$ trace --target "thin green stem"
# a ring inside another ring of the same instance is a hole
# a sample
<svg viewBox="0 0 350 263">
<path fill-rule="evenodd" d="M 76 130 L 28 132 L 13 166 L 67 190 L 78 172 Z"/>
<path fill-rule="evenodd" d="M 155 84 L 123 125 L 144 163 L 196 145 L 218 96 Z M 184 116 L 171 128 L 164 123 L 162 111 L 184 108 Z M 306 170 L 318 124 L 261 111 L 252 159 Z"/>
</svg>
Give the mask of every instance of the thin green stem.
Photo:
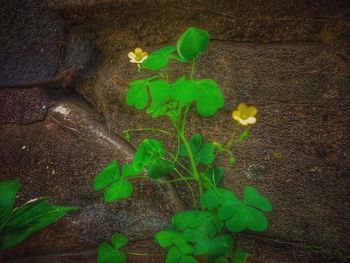
<svg viewBox="0 0 350 263">
<path fill-rule="evenodd" d="M 165 151 L 174 161 L 176 163 L 183 169 L 188 173 L 191 174 L 192 172 L 179 161 L 176 157 L 177 156 L 175 156 L 171 153 L 165 150 Z"/>
<path fill-rule="evenodd" d="M 196 164 L 194 160 L 193 154 L 188 142 L 184 134 L 182 133 L 181 132 L 180 137 L 187 151 L 188 152 L 189 158 L 193 172 L 193 175 L 197 182 L 198 183 L 200 196 L 202 195 L 203 189 L 202 183 L 201 183 L 197 169 Z"/>
<path fill-rule="evenodd" d="M 195 209 L 197 209 L 197 204 L 194 192 L 192 187 L 188 181 L 187 179 L 184 180 L 188 187 L 190 191 L 193 202 Z M 178 170 L 179 169 L 174 168 L 174 170 L 181 178 L 185 178 Z"/>
<path fill-rule="evenodd" d="M 196 180 L 192 177 L 182 177 L 184 178 L 180 178 L 168 181 L 170 183 L 181 181 L 188 180 Z"/>
<path fill-rule="evenodd" d="M 153 254 L 144 253 L 132 252 L 124 252 L 127 254 L 137 256 L 153 256 Z"/>
<path fill-rule="evenodd" d="M 170 136 L 176 137 L 178 136 L 174 133 L 169 132 L 161 129 L 149 128 L 137 128 L 135 129 L 128 129 L 123 131 L 126 132 L 130 132 L 128 131 L 134 132 L 151 131 L 158 132 L 166 134 Z"/>
</svg>

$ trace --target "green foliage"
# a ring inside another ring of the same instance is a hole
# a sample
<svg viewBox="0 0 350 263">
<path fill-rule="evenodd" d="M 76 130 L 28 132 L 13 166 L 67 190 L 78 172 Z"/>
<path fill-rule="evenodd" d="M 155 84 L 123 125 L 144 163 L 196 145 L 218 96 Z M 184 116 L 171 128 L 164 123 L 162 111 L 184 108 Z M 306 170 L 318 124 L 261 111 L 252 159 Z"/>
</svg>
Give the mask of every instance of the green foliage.
<svg viewBox="0 0 350 263">
<path fill-rule="evenodd" d="M 202 163 L 207 164 L 211 164 L 213 161 L 215 157 L 214 152 L 214 145 L 211 143 L 203 143 L 203 139 L 201 135 L 200 134 L 196 134 L 192 136 L 191 137 L 189 143 L 194 159 L 196 164 Z M 179 154 L 184 157 L 188 157 L 189 155 L 184 144 L 181 144 Z"/>
<path fill-rule="evenodd" d="M 93 187 L 95 191 L 104 190 L 104 200 L 108 203 L 113 202 L 119 199 L 129 198 L 133 192 L 133 188 L 132 184 L 128 181 L 128 177 L 137 173 L 134 170 L 129 168 L 129 165 L 124 165 L 121 174 L 117 163 L 114 159 L 98 176 L 96 176 L 93 182 Z"/>
<path fill-rule="evenodd" d="M 118 251 L 128 243 L 128 238 L 123 235 L 119 233 L 114 233 L 111 239 L 111 244 L 107 243 L 109 242 L 104 242 L 99 245 L 98 250 L 98 263 L 111 263 L 115 262 L 118 263 L 123 263 L 126 261 L 126 257 L 124 253 Z"/>
<path fill-rule="evenodd" d="M 183 59 L 188 60 L 195 59 L 207 49 L 209 41 L 209 33 L 201 29 L 193 27 L 190 27 L 179 39 L 177 42 L 177 46 L 176 47 L 179 54 Z"/>
<path fill-rule="evenodd" d="M 74 207 L 49 205 L 48 199 L 37 199 L 30 201 L 19 207 L 13 207 L 17 191 L 20 187 L 20 184 L 19 180 L 2 180 L 0 184 L 0 250 L 7 249 L 17 245 L 34 233 L 53 223 L 66 214 L 78 209 Z"/>
<path fill-rule="evenodd" d="M 130 131 L 157 131 L 167 135 L 176 137 L 176 149 L 172 152 L 166 150 L 161 142 L 153 138 L 145 138 L 138 147 L 131 163 L 123 165 L 120 173 L 118 165 L 115 161 L 108 165 L 94 180 L 94 189 L 98 191 L 103 190 L 106 203 L 129 197 L 133 190 L 130 178 L 151 180 L 157 183 L 163 183 L 165 178 L 157 180 L 167 174 L 178 176 L 169 182 L 184 182 L 189 189 L 193 200 L 194 210 L 180 212 L 172 217 L 172 224 L 166 229 L 157 233 L 155 237 L 158 244 L 167 250 L 166 263 L 196 263 L 202 258 L 209 262 L 220 263 L 244 263 L 250 255 L 236 246 L 233 234 L 247 229 L 260 232 L 267 228 L 268 223 L 264 213 L 272 211 L 271 204 L 266 197 L 262 196 L 252 187 L 244 187 L 243 200 L 239 200 L 234 193 L 219 186 L 224 176 L 224 169 L 214 163 L 216 157 L 223 153 L 228 154 L 230 164 L 234 165 L 237 161 L 233 152 L 235 144 L 248 139 L 249 133 L 247 129 L 236 136 L 237 131 L 235 127 L 227 143 L 213 142 L 204 142 L 201 134 L 193 134 L 188 142 L 185 127 L 189 113 L 194 112 L 203 117 L 213 116 L 216 112 L 224 106 L 224 97 L 216 81 L 209 79 L 196 79 L 195 68 L 197 59 L 207 49 L 209 42 L 209 33 L 199 28 L 191 27 L 178 39 L 176 46 L 165 46 L 151 53 L 148 57 L 139 67 L 138 71 L 150 74 L 148 78 L 131 81 L 126 96 L 126 103 L 139 110 L 146 109 L 146 113 L 153 118 L 161 118 L 173 125 L 174 130 L 170 132 L 158 129 L 148 128 L 141 128 L 126 130 L 124 136 L 127 140 L 131 140 Z M 119 235 L 111 239 L 113 246 L 105 242 L 99 246 L 99 262 L 125 262 L 125 255 L 118 250 L 128 241 Z M 167 67 L 170 59 L 183 63 L 192 65 L 190 73 L 177 76 L 169 75 L 170 71 Z M 192 187 L 197 184 L 198 196 Z M 199 198 L 200 207 L 196 206 Z M 253 107 L 249 107 L 254 109 L 255 115 L 257 110 Z"/>
</svg>

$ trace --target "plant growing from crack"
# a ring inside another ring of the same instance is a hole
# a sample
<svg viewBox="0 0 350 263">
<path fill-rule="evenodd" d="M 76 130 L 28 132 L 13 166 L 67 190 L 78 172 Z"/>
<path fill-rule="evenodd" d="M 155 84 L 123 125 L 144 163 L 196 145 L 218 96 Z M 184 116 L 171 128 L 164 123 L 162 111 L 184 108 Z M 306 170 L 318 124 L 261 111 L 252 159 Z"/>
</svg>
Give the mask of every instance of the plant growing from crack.
<svg viewBox="0 0 350 263">
<path fill-rule="evenodd" d="M 124 131 L 125 138 L 130 140 L 130 132 L 141 131 L 154 131 L 173 136 L 176 140 L 177 149 L 173 153 L 167 150 L 160 141 L 153 138 L 145 138 L 138 147 L 131 163 L 123 164 L 120 168 L 116 161 L 111 162 L 93 181 L 94 190 L 104 192 L 104 200 L 108 203 L 130 197 L 133 192 L 133 186 L 130 180 L 134 178 L 143 178 L 157 182 L 168 173 L 176 176 L 169 183 L 182 182 L 189 188 L 193 204 L 192 210 L 180 212 L 172 217 L 172 224 L 167 228 L 155 234 L 155 240 L 159 245 L 167 250 L 166 263 L 194 263 L 199 261 L 219 263 L 231 262 L 236 263 L 246 262 L 249 254 L 236 246 L 233 234 L 246 230 L 261 232 L 267 228 L 268 222 L 264 214 L 271 211 L 271 203 L 253 187 L 248 186 L 244 188 L 243 199 L 239 200 L 233 192 L 220 186 L 225 170 L 213 162 L 219 154 L 228 154 L 230 164 L 236 163 L 232 150 L 233 145 L 248 138 L 248 129 L 241 129 L 256 122 L 257 108 L 241 103 L 231 116 L 237 123 L 230 138 L 227 143 L 205 142 L 201 134 L 194 134 L 189 138 L 186 132 L 186 120 L 192 106 L 200 116 L 207 117 L 213 116 L 224 104 L 224 98 L 216 82 L 211 79 L 195 79 L 195 67 L 197 59 L 208 47 L 209 35 L 206 31 L 191 26 L 179 39 L 176 46 L 165 46 L 148 55 L 139 48 L 129 54 L 132 63 L 137 63 L 139 71 L 151 71 L 151 77 L 132 81 L 126 95 L 126 103 L 140 110 L 144 110 L 154 118 L 164 117 L 169 119 L 173 127 L 173 131 L 148 128 L 132 129 Z M 98 248 L 98 262 L 122 262 L 126 260 L 125 253 L 120 250 L 128 241 L 123 235 L 117 233 L 112 236 L 112 245 L 104 241 Z M 192 67 L 188 75 L 171 82 L 166 68 L 170 59 L 185 63 L 191 63 Z"/>
</svg>

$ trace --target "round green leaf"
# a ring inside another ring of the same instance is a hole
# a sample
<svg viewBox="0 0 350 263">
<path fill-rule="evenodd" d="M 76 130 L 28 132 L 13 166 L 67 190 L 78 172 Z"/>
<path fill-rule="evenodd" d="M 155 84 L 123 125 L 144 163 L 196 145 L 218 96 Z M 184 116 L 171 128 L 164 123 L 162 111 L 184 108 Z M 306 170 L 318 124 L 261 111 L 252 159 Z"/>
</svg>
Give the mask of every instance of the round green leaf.
<svg viewBox="0 0 350 263">
<path fill-rule="evenodd" d="M 169 249 L 167 255 L 166 259 L 166 263 L 178 263 L 182 255 L 179 250 L 175 247 L 173 247 Z"/>
<path fill-rule="evenodd" d="M 198 263 L 199 261 L 193 257 L 191 256 L 182 256 L 180 259 L 179 263 Z"/>
<path fill-rule="evenodd" d="M 180 56 L 184 59 L 188 60 L 197 58 L 197 57 L 207 49 L 209 41 L 209 34 L 208 32 L 198 28 L 194 27 L 190 27 L 179 39 L 177 43 L 177 50 Z"/>
<path fill-rule="evenodd" d="M 246 252 L 241 249 L 237 249 L 234 254 L 232 261 L 232 263 L 246 263 L 248 259 L 249 255 L 250 254 Z"/>
<path fill-rule="evenodd" d="M 127 92 L 126 97 L 126 101 L 127 105 L 134 105 L 136 109 L 142 109 L 146 107 L 148 102 L 149 96 L 148 97 L 147 86 L 147 81 L 143 80 L 138 80 L 130 83 L 130 86 Z"/>
<path fill-rule="evenodd" d="M 172 245 L 174 241 L 174 233 L 171 231 L 163 230 L 165 231 L 161 231 L 157 233 L 156 233 L 155 237 L 158 244 L 161 246 L 166 248 Z"/>
<path fill-rule="evenodd" d="M 115 250 L 111 245 L 106 242 L 104 242 L 100 244 L 98 248 L 98 263 L 111 263 L 113 262 L 124 263 L 126 259 L 125 255 Z"/>
<path fill-rule="evenodd" d="M 186 80 L 185 77 L 181 77 L 175 82 L 171 85 L 171 96 L 174 100 L 185 104 L 190 103 L 194 101 L 196 97 L 196 86 L 194 81 L 190 80 Z"/>
<path fill-rule="evenodd" d="M 164 67 L 168 64 L 169 56 L 172 53 L 177 49 L 173 46 L 166 46 L 159 49 L 149 55 L 147 59 L 142 63 L 142 68 L 146 68 L 155 71 L 157 71 Z"/>
<path fill-rule="evenodd" d="M 244 204 L 255 207 L 256 208 L 264 212 L 271 212 L 272 208 L 272 206 L 269 200 L 265 197 L 259 194 L 257 190 L 253 187 L 245 187 L 244 192 Z"/>
<path fill-rule="evenodd" d="M 106 187 L 112 183 L 120 178 L 120 173 L 117 162 L 116 160 L 113 160 L 100 174 L 96 176 L 93 182 L 93 187 L 95 191 L 98 191 Z"/>
<path fill-rule="evenodd" d="M 196 81 L 197 87 L 197 96 L 196 100 L 197 100 L 196 108 L 199 115 L 206 117 L 214 115 L 218 109 L 223 107 L 224 105 L 224 99 L 222 94 L 218 86 L 215 81 L 208 79 L 204 79 L 202 80 Z"/>
</svg>

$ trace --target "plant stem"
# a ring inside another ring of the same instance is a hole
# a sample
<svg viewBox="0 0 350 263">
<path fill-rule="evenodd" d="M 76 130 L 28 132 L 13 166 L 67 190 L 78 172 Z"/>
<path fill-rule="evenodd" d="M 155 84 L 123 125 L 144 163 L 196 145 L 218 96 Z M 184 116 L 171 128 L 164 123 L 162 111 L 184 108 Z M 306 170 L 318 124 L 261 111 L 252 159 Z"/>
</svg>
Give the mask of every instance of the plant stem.
<svg viewBox="0 0 350 263">
<path fill-rule="evenodd" d="M 182 177 L 184 178 L 180 178 L 168 181 L 170 183 L 181 181 L 188 180 L 196 180 L 192 177 Z"/>
<path fill-rule="evenodd" d="M 176 163 L 189 174 L 193 173 L 187 168 L 178 160 L 176 156 L 175 156 L 171 153 L 167 151 L 165 151 L 174 161 Z"/>
<path fill-rule="evenodd" d="M 134 129 L 128 129 L 123 131 L 125 132 L 129 132 L 129 131 L 133 132 L 142 131 L 140 132 L 145 131 L 151 131 L 158 132 L 166 134 L 170 136 L 176 137 L 178 136 L 174 133 L 169 132 L 161 129 L 149 128 L 138 128 Z"/>
<path fill-rule="evenodd" d="M 195 195 L 192 187 L 188 181 L 189 180 L 185 179 L 184 180 L 188 187 L 190 191 L 192 198 L 195 209 L 197 209 L 197 205 Z M 185 178 L 175 167 L 174 170 L 181 178 Z M 194 177 L 193 180 L 195 180 Z"/>
<path fill-rule="evenodd" d="M 130 255 L 139 256 L 153 256 L 153 254 L 144 253 L 130 252 L 123 252 Z"/>
<path fill-rule="evenodd" d="M 200 196 L 202 195 L 203 189 L 202 184 L 200 180 L 196 165 L 194 159 L 193 154 L 190 147 L 188 142 L 184 134 L 182 133 L 181 132 L 180 137 L 188 153 L 191 165 L 193 171 L 193 175 L 197 182 L 198 183 Z"/>
</svg>

